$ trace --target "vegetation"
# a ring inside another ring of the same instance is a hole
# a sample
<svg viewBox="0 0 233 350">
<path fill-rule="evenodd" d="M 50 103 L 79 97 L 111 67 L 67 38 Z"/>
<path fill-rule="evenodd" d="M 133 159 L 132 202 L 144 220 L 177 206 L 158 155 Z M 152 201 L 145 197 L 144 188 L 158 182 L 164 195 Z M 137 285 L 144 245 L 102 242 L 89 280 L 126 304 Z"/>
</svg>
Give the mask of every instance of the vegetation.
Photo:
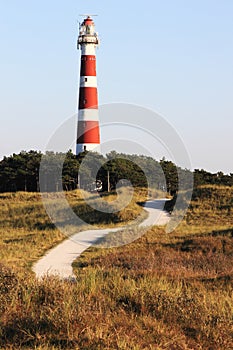
<svg viewBox="0 0 233 350">
<path fill-rule="evenodd" d="M 1 210 L 0 223 L 0 228 L 1 232 L 0 241 L 1 262 L 11 267 L 16 268 L 22 267 L 24 269 L 30 268 L 31 264 L 35 261 L 47 250 L 65 238 L 51 221 L 47 214 L 39 193 L 16 192 L 18 193 L 5 193 L 0 195 L 0 206 Z M 101 227 L 123 225 L 136 218 L 141 214 L 145 216 L 143 208 L 137 204 L 141 200 L 146 200 L 148 192 L 144 189 L 136 189 L 130 203 L 123 209 L 118 212 L 108 214 L 94 209 L 84 201 L 85 192 L 80 190 L 71 191 L 66 193 L 66 197 L 73 211 L 88 224 L 95 224 Z M 117 198 L 116 193 L 111 193 L 107 196 L 103 197 L 103 206 L 107 201 L 111 206 Z M 93 194 L 90 203 L 98 200 L 99 194 Z M 73 228 L 74 232 L 85 229 L 85 225 Z M 56 193 L 50 194 L 56 198 Z M 121 192 L 125 192 L 123 188 Z"/>
<path fill-rule="evenodd" d="M 134 350 L 149 349 L 212 349 L 233 349 L 233 287 L 233 246 L 232 242 L 233 228 L 232 201 L 233 187 L 209 185 L 196 188 L 190 208 L 183 222 L 173 233 L 167 234 L 163 227 L 154 227 L 138 240 L 128 245 L 115 249 L 105 249 L 89 248 L 74 264 L 77 282 L 62 281 L 55 278 L 48 278 L 40 281 L 36 280 L 29 268 L 32 262 L 48 248 L 63 238 L 48 220 L 37 193 L 15 193 L 3 194 L 0 199 L 1 211 L 1 243 L 2 263 L 0 267 L 0 312 L 1 316 L 0 335 L 0 348 L 5 349 L 130 349 Z M 72 205 L 77 202 L 83 208 L 79 191 L 66 193 Z M 141 195 L 133 198 L 131 210 L 137 214 L 136 203 L 146 193 L 139 189 Z M 123 215 L 115 221 L 122 222 Z M 107 200 L 114 200 L 113 194 Z M 125 211 L 124 221 L 128 217 Z"/>
<path fill-rule="evenodd" d="M 63 239 L 62 234 L 54 226 L 50 221 L 47 215 L 41 200 L 41 196 L 37 193 L 17 192 L 19 193 L 6 193 L 0 195 L 0 206 L 1 210 L 0 223 L 0 233 L 1 231 L 0 242 L 1 262 L 13 268 L 29 268 L 30 263 L 38 259 L 42 252 L 56 244 Z"/>
<path fill-rule="evenodd" d="M 185 189 L 189 189 L 189 183 L 185 180 L 185 176 L 189 170 L 177 167 L 174 163 L 163 158 L 159 162 L 150 157 L 135 155 L 120 154 L 113 151 L 105 156 L 95 153 L 88 152 L 88 158 L 84 163 L 82 176 L 79 176 L 79 172 L 80 166 L 87 152 L 82 154 L 77 158 L 70 150 L 67 154 L 48 152 L 43 157 L 44 163 L 42 174 L 46 175 L 45 180 L 44 189 L 40 189 L 39 175 L 42 153 L 34 151 L 24 152 L 24 151 L 9 157 L 5 157 L 0 163 L 0 192 L 27 191 L 35 192 L 41 190 L 46 191 L 57 191 L 63 187 L 64 190 L 73 190 L 79 187 L 87 190 L 95 179 L 96 172 L 98 179 L 102 181 L 104 192 L 108 189 L 107 182 L 107 177 L 109 176 L 111 191 L 115 189 L 118 182 L 123 179 L 129 180 L 133 186 L 142 187 L 148 187 L 163 190 L 165 187 L 169 193 L 173 195 L 178 191 L 178 176 L 184 180 L 184 185 Z M 233 186 L 233 174 L 225 175 L 221 172 L 212 174 L 203 170 L 195 169 L 194 174 L 194 183 L 195 187 L 202 185 L 217 185 Z M 59 184 L 59 178 L 56 178 L 58 172 L 62 166 L 62 184 Z"/>
</svg>

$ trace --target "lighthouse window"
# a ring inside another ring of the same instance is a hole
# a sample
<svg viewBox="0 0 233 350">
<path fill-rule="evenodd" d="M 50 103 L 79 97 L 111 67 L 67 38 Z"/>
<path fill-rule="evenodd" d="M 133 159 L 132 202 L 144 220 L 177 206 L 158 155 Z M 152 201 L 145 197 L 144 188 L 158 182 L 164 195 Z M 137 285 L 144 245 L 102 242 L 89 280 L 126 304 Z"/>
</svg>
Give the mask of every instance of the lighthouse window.
<svg viewBox="0 0 233 350">
<path fill-rule="evenodd" d="M 85 78 L 85 82 L 87 82 L 87 80 L 89 79 Z"/>
<path fill-rule="evenodd" d="M 87 103 L 87 99 L 84 99 L 83 102 L 83 104 L 86 104 Z"/>
</svg>

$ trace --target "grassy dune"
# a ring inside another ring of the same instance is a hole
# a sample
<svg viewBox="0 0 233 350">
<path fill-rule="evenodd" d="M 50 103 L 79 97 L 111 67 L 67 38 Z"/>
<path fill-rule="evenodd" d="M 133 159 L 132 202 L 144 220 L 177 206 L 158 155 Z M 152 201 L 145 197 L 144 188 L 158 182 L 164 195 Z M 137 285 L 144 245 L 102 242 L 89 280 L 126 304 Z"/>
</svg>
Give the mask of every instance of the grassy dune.
<svg viewBox="0 0 233 350">
<path fill-rule="evenodd" d="M 31 248 L 45 235 L 44 244 L 51 245 L 63 238 L 52 226 L 46 230 L 32 228 L 35 223 L 49 222 L 36 195 L 27 200 L 23 194 L 9 195 L 1 202 L 13 207 L 12 221 L 1 221 L 2 241 L 1 245 L 8 249 L 4 254 L 4 263 L 0 268 L 1 308 L 0 348 L 7 349 L 135 349 L 210 349 L 233 349 L 233 245 L 232 241 L 233 229 L 232 201 L 233 191 L 231 187 L 204 186 L 196 190 L 189 211 L 180 226 L 172 233 L 166 234 L 162 227 L 154 227 L 138 240 L 128 245 L 119 248 L 105 249 L 90 248 L 73 264 L 78 283 L 71 283 L 51 278 L 38 282 L 28 270 L 31 261 L 41 254 L 45 247 Z M 141 210 L 136 204 L 138 194 L 131 203 L 130 219 Z M 26 220 L 26 207 L 30 205 L 34 207 L 34 221 Z M 115 221 L 120 224 L 127 215 L 122 212 Z M 23 211 L 25 215 L 25 219 L 21 228 L 17 226 Z M 69 199 L 75 207 L 75 193 L 71 193 Z M 7 218 L 7 209 L 3 207 L 4 217 Z M 106 224 L 106 220 L 98 220 L 101 225 Z M 19 251 L 28 251 L 20 256 Z M 14 198 L 21 196 L 20 202 Z M 11 268 L 5 267 L 8 261 Z M 29 231 L 33 236 L 29 238 Z"/>
<path fill-rule="evenodd" d="M 22 268 L 23 274 L 25 267 L 30 273 L 31 264 L 35 261 L 49 249 L 67 237 L 62 234 L 53 224 L 47 214 L 42 202 L 41 195 L 37 193 L 31 193 L 20 192 L 12 193 L 0 194 L 0 257 L 2 263 L 17 269 Z M 146 215 L 141 207 L 136 203 L 140 200 L 146 200 L 147 196 L 147 191 L 142 189 L 138 189 L 127 207 L 119 212 L 111 214 L 110 215 L 103 212 L 96 211 L 90 206 L 86 204 L 83 198 L 83 193 L 79 190 L 66 193 L 66 198 L 73 210 L 77 214 L 86 222 L 90 224 L 94 223 L 101 227 L 108 227 L 112 225 L 122 225 L 135 218 L 140 214 Z M 116 194 L 112 194 L 103 198 L 103 202 L 110 202 L 114 203 L 116 199 Z M 74 227 L 72 232 L 77 232 L 85 228 L 85 226 Z M 89 202 L 96 201 L 99 196 L 94 194 Z M 56 199 L 57 193 L 53 194 L 48 194 L 48 198 Z"/>
<path fill-rule="evenodd" d="M 0 220 L 0 248 L 1 262 L 13 268 L 20 269 L 20 267 L 24 273 L 24 268 L 29 267 L 42 253 L 55 244 L 63 239 L 62 235 L 51 223 L 42 204 L 40 195 L 36 193 L 9 193 L 0 195 L 0 209 L 1 213 Z"/>
</svg>

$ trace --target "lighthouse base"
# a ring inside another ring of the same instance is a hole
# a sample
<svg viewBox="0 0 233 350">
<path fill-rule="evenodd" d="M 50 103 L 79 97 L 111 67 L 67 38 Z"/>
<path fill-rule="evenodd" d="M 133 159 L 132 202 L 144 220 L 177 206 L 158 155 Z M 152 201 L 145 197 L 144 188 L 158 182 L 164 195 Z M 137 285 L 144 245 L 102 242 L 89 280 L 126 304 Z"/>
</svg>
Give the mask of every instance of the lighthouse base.
<svg viewBox="0 0 233 350">
<path fill-rule="evenodd" d="M 77 144 L 76 147 L 76 155 L 85 151 L 89 151 L 96 152 L 100 153 L 100 144 L 88 143 L 90 144 L 86 143 L 88 144 Z"/>
</svg>

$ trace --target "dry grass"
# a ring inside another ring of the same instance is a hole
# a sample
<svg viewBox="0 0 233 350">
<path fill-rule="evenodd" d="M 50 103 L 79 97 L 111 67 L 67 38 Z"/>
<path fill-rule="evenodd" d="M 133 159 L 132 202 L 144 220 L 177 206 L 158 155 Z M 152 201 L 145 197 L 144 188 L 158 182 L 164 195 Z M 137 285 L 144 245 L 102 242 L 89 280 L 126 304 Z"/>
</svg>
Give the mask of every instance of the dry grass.
<svg viewBox="0 0 233 350">
<path fill-rule="evenodd" d="M 199 190 L 199 196 L 193 199 L 192 206 L 182 224 L 171 234 L 166 234 L 162 227 L 153 228 L 142 237 L 129 245 L 115 249 L 105 249 L 89 248 L 74 265 L 78 283 L 62 281 L 52 278 L 38 281 L 24 269 L 25 275 L 12 268 L 0 267 L 1 309 L 0 348 L 5 349 L 107 349 L 130 349 L 135 350 L 148 349 L 206 349 L 213 350 L 233 348 L 233 302 L 232 298 L 233 260 L 233 245 L 232 241 L 233 227 L 232 217 L 227 217 L 227 213 L 232 204 L 232 190 L 208 186 Z M 202 192 L 209 191 L 210 195 L 206 199 Z M 25 240 L 25 247 L 31 243 Z"/>
<path fill-rule="evenodd" d="M 46 213 L 41 201 L 40 195 L 36 193 L 22 193 L 5 194 L 1 194 L 0 199 L 0 209 L 1 213 L 0 220 L 0 230 L 1 234 L 0 239 L 0 248 L 1 262 L 16 269 L 29 267 L 31 263 L 37 259 L 45 251 L 50 248 L 58 242 L 64 239 L 63 235 L 58 231 L 50 221 Z"/>
<path fill-rule="evenodd" d="M 41 195 L 37 193 L 31 193 L 20 192 L 16 193 L 8 193 L 0 195 L 0 210 L 1 214 L 0 219 L 0 254 L 1 262 L 15 268 L 28 268 L 46 251 L 61 241 L 66 238 L 55 226 L 51 221 L 46 212 L 41 199 Z M 74 211 L 85 221 L 90 224 L 94 223 L 101 227 L 110 226 L 110 220 L 107 214 L 95 210 L 85 203 L 82 192 L 78 190 L 66 193 L 67 199 Z M 130 203 L 125 209 L 111 215 L 111 225 L 123 225 L 136 217 L 141 213 L 145 216 L 143 209 L 137 203 L 141 198 L 145 201 L 147 192 L 144 190 L 138 189 L 135 193 Z M 115 194 L 105 197 L 105 201 L 113 201 L 117 198 Z M 83 225 L 79 227 L 74 227 L 72 231 L 77 232 L 85 228 Z M 56 199 L 57 193 L 53 194 L 48 194 L 48 198 L 52 197 Z M 98 195 L 93 195 L 92 201 L 95 201 Z"/>
</svg>

